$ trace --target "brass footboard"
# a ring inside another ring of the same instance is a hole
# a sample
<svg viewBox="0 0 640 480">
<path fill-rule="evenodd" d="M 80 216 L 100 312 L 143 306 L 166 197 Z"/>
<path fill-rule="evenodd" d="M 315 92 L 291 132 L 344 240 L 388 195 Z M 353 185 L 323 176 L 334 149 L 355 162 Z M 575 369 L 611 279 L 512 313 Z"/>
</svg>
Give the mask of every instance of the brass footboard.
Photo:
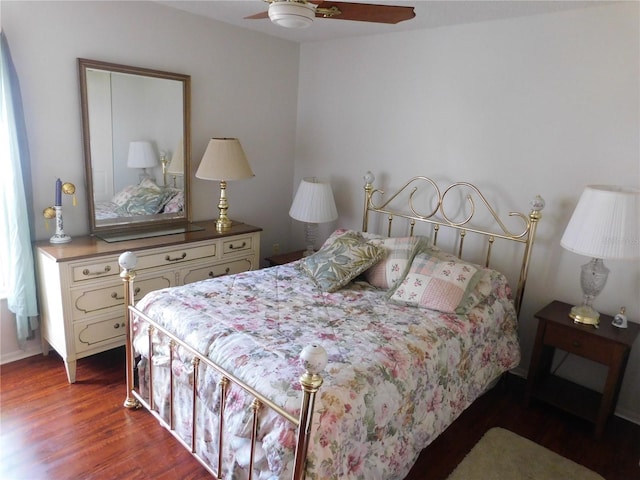
<svg viewBox="0 0 640 480">
<path fill-rule="evenodd" d="M 260 409 L 269 408 L 297 428 L 297 435 L 292 480 L 301 480 L 305 479 L 305 468 L 316 393 L 324 381 L 320 373 L 327 364 L 327 354 L 320 345 L 309 345 L 299 354 L 305 371 L 300 378 L 302 389 L 302 399 L 299 418 L 296 418 L 263 395 L 200 353 L 133 306 L 133 282 L 136 275 L 134 269 L 138 260 L 132 252 L 124 252 L 118 260 L 122 269 L 120 276 L 124 282 L 126 334 L 126 375 L 127 393 L 124 405 L 128 409 L 146 408 L 206 468 L 216 479 L 221 479 L 223 470 L 224 414 L 227 392 L 231 384 L 235 384 L 254 398 L 250 408 L 253 416 L 251 435 L 251 446 L 248 476 L 249 480 L 253 479 L 255 449 L 258 436 L 258 417 Z M 169 422 L 162 417 L 156 408 L 153 392 L 153 343 L 152 338 L 154 334 L 160 334 L 169 339 L 170 367 L 173 363 L 173 356 L 176 348 L 180 347 L 193 356 L 194 369 L 192 391 L 192 427 L 190 444 L 181 437 L 173 425 L 173 404 L 174 400 L 173 381 L 173 368 L 169 367 Z M 200 433 L 197 423 L 196 411 L 199 383 L 199 367 L 202 363 L 216 371 L 222 376 L 218 386 L 220 393 L 218 436 L 218 461 L 216 470 L 196 451 L 196 441 Z M 149 354 L 149 396 L 147 401 L 134 387 L 134 358 L 132 322 L 134 317 L 139 317 L 148 324 Z"/>
</svg>

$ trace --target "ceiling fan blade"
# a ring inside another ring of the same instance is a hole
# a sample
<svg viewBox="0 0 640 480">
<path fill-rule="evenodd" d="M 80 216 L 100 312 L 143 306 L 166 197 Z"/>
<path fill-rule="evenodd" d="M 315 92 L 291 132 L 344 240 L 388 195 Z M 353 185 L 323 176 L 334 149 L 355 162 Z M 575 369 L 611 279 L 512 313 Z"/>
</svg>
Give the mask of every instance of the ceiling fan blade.
<svg viewBox="0 0 640 480">
<path fill-rule="evenodd" d="M 357 3 L 326 1 L 317 2 L 315 1 L 311 3 L 317 4 L 319 9 L 328 9 L 334 6 L 340 9 L 341 13 L 327 18 L 357 21 L 380 23 L 395 24 L 415 17 L 414 8 L 410 7 L 390 5 L 384 5 Z M 316 17 L 322 17 L 320 13 L 316 13 Z"/>
<path fill-rule="evenodd" d="M 268 11 L 265 11 L 260 13 L 245 17 L 243 18 L 246 19 L 260 19 L 269 18 L 268 15 Z"/>
</svg>

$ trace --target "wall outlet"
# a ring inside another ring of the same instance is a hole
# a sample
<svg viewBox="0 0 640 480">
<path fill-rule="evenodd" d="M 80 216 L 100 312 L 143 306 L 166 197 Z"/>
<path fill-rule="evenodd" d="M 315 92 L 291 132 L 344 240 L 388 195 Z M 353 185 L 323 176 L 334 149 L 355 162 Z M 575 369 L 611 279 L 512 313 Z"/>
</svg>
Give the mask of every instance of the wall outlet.
<svg viewBox="0 0 640 480">
<path fill-rule="evenodd" d="M 280 250 L 280 248 L 279 243 L 274 243 L 272 246 L 272 253 L 274 254 L 278 254 Z"/>
</svg>

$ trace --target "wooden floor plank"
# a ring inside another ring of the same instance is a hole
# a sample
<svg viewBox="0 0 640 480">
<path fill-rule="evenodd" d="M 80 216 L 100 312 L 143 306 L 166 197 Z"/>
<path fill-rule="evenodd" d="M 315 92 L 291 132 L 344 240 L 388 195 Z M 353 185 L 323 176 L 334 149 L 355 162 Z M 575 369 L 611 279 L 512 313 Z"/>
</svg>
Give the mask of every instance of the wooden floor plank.
<svg viewBox="0 0 640 480">
<path fill-rule="evenodd" d="M 209 474 L 152 416 L 143 410 L 131 411 L 122 407 L 125 396 L 123 349 L 116 349 L 78 361 L 77 384 L 68 385 L 62 360 L 56 355 L 31 357 L 0 367 L 0 478 L 7 480 L 127 479 L 142 480 L 208 479 Z M 608 480 L 624 480 L 640 478 L 640 426 L 616 417 L 612 417 L 601 440 L 593 439 L 593 425 L 535 401 L 529 408 L 523 406 L 524 381 L 508 375 L 506 380 L 477 401 L 422 453 L 406 480 L 444 480 L 489 428 L 500 426 L 532 440 L 599 473 Z"/>
</svg>

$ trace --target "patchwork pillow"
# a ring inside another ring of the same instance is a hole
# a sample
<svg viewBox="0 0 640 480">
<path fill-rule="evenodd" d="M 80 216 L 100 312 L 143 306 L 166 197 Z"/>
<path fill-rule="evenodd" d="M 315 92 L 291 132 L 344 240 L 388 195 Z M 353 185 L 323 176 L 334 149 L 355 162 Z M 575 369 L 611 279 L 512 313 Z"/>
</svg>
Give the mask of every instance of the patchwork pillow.
<svg viewBox="0 0 640 480">
<path fill-rule="evenodd" d="M 324 246 L 317 252 L 307 257 L 303 258 L 299 264 L 299 268 L 311 277 L 316 284 L 325 292 L 332 292 L 337 291 L 381 259 L 385 253 L 383 248 L 369 243 L 357 232 L 347 232 L 336 238 L 328 245 Z"/>
<path fill-rule="evenodd" d="M 426 237 L 414 236 L 408 237 L 395 237 L 375 239 L 369 240 L 369 243 L 382 247 L 385 251 L 385 255 L 383 259 L 364 272 L 365 280 L 373 286 L 384 289 L 388 289 L 394 286 L 397 281 L 401 280 L 412 260 L 419 246 L 423 245 L 426 241 Z"/>
<path fill-rule="evenodd" d="M 430 245 L 427 249 L 428 252 L 441 259 L 464 263 L 468 263 L 477 268 L 482 272 L 480 278 L 475 287 L 465 298 L 461 306 L 467 312 L 483 301 L 491 295 L 495 279 L 501 277 L 505 278 L 504 282 L 508 287 L 508 282 L 503 274 L 496 270 L 461 260 L 457 256 L 442 250 L 436 246 Z"/>
<path fill-rule="evenodd" d="M 415 255 L 403 280 L 396 285 L 388 294 L 391 301 L 407 305 L 421 307 L 448 313 L 466 314 L 475 304 L 473 294 L 475 288 L 486 272 L 478 266 L 455 259 L 442 259 L 427 250 L 422 250 Z"/>
</svg>

